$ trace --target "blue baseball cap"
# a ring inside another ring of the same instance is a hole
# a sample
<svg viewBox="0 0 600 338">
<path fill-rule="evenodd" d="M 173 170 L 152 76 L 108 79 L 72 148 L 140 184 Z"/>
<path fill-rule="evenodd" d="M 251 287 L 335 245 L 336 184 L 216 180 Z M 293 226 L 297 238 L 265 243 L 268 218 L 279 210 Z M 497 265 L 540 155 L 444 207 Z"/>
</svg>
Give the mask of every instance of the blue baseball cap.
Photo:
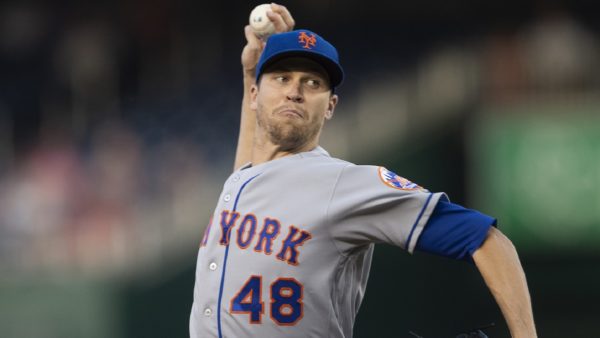
<svg viewBox="0 0 600 338">
<path fill-rule="evenodd" d="M 338 53 L 334 46 L 317 34 L 308 30 L 295 30 L 271 35 L 267 41 L 256 68 L 256 80 L 258 80 L 267 67 L 271 65 L 275 62 L 287 57 L 297 56 L 310 58 L 323 66 L 329 76 L 332 89 L 338 86 L 342 83 L 344 77 L 344 73 L 339 61 Z"/>
</svg>

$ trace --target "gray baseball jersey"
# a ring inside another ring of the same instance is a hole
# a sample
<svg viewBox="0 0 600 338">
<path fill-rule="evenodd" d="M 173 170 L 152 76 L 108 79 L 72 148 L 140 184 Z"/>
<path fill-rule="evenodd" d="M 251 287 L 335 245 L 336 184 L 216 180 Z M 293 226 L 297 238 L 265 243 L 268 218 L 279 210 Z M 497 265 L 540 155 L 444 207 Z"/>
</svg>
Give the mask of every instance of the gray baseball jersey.
<svg viewBox="0 0 600 338">
<path fill-rule="evenodd" d="M 326 151 L 319 147 L 313 151 L 292 155 L 255 166 L 247 166 L 233 173 L 226 182 L 210 224 L 206 230 L 198 255 L 193 303 L 190 321 L 190 336 L 228 338 L 253 337 L 351 337 L 354 321 L 365 291 L 375 242 L 390 243 L 412 252 L 423 229 L 442 194 L 430 192 L 382 167 L 357 165 L 330 157 Z"/>
</svg>

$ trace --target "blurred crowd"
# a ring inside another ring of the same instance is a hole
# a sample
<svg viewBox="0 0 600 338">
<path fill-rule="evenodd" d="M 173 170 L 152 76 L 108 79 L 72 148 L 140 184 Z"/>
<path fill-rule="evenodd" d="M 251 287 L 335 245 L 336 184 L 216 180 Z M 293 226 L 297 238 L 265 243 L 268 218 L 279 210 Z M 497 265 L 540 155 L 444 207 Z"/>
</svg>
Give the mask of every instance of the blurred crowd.
<svg viewBox="0 0 600 338">
<path fill-rule="evenodd" d="M 233 16 L 238 20 L 232 29 L 221 4 L 207 21 L 198 19 L 198 5 L 160 0 L 148 6 L 139 1 L 57 4 L 9 1 L 0 5 L 0 236 L 0 271 L 114 274 L 164 264 L 181 252 L 188 254 L 196 248 L 209 217 L 220 182 L 229 172 L 234 150 L 241 91 L 238 60 L 243 42 L 242 28 L 247 12 Z M 342 88 L 341 122 L 323 137 L 335 155 L 342 157 L 376 146 L 402 134 L 426 131 L 451 119 L 464 118 L 476 105 L 512 102 L 543 96 L 561 95 L 594 98 L 600 88 L 600 51 L 597 30 L 565 10 L 549 8 L 508 29 L 489 30 L 411 51 L 419 60 L 415 63 L 394 61 L 394 49 L 381 64 L 361 64 L 363 50 L 349 47 L 355 43 L 331 30 L 322 33 L 337 43 L 351 79 L 361 79 Z M 298 9 L 297 19 L 309 15 Z M 373 143 L 361 141 L 369 135 L 373 136 Z M 373 110 L 383 115 L 373 119 Z M 300 4 L 287 4 L 293 10 Z"/>
<path fill-rule="evenodd" d="M 553 97 L 559 95 L 580 97 L 586 94 L 590 100 L 596 96 L 600 87 L 599 70 L 600 43 L 597 32 L 593 31 L 564 9 L 550 7 L 542 12 L 530 23 L 520 30 L 507 34 L 493 34 L 486 38 L 484 54 L 486 72 L 484 79 L 490 99 L 494 101 L 503 100 L 529 100 L 532 96 Z"/>
<path fill-rule="evenodd" d="M 231 133 L 234 128 L 226 131 L 206 110 L 216 114 L 225 97 L 201 97 L 199 105 L 190 91 L 191 72 L 186 54 L 185 34 L 178 31 L 177 18 L 173 16 L 173 6 L 164 0 L 151 7 L 130 3 L 120 5 L 103 3 L 50 5 L 42 3 L 20 2 L 3 3 L 0 7 L 0 67 L 2 72 L 0 99 L 0 271 L 90 274 L 110 275 L 133 272 L 167 264 L 181 254 L 190 254 L 198 244 L 210 211 L 214 186 L 211 180 L 217 175 L 207 176 L 207 157 L 211 156 L 211 165 L 217 165 L 229 145 L 219 139 L 220 133 Z"/>
<path fill-rule="evenodd" d="M 205 167 L 198 148 L 183 140 L 171 139 L 150 148 L 142 143 L 140 137 L 122 124 L 106 123 L 94 130 L 89 148 L 85 150 L 78 149 L 77 144 L 64 139 L 46 140 L 17 161 L 0 179 L 0 263 L 3 267 L 28 272 L 43 271 L 55 273 L 73 272 L 92 273 L 139 272 L 140 268 L 156 267 L 169 262 L 169 257 L 183 246 L 194 246 L 201 234 L 202 221 L 207 221 L 204 192 L 212 186 L 205 178 Z"/>
</svg>

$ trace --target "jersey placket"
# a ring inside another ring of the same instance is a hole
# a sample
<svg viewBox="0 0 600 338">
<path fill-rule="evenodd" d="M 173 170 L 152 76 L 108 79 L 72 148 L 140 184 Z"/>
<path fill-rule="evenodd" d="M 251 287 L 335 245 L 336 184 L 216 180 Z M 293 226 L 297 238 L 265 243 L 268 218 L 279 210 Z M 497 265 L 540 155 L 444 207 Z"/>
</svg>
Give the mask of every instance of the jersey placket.
<svg viewBox="0 0 600 338">
<path fill-rule="evenodd" d="M 233 210 L 235 201 L 233 195 L 240 191 L 243 184 L 244 175 L 239 172 L 234 172 L 226 182 L 221 193 L 220 198 L 212 218 L 209 228 L 205 230 L 207 238 L 201 247 L 198 260 L 196 279 L 199 287 L 196 291 L 196 321 L 204 321 L 204 326 L 214 333 L 214 337 L 219 337 L 219 326 L 220 316 L 218 315 L 219 307 L 219 299 L 221 284 L 224 277 L 224 267 L 226 263 L 226 254 L 228 247 L 219 243 L 222 236 L 221 223 L 221 215 L 224 210 Z M 212 292 L 207 292 L 207 290 L 215 290 Z"/>
<path fill-rule="evenodd" d="M 248 178 L 244 177 L 240 172 L 236 172 L 231 176 L 226 185 L 222 194 L 222 199 L 217 210 L 219 213 L 225 210 L 229 210 L 233 213 L 237 212 L 237 205 L 244 190 L 249 183 L 260 174 L 255 174 Z M 223 303 L 223 290 L 225 285 L 225 281 L 227 277 L 227 263 L 230 245 L 230 237 L 232 229 L 230 229 L 226 235 L 227 243 L 224 245 L 220 243 L 220 238 L 223 236 L 221 228 L 218 235 L 217 233 L 213 239 L 213 245 L 222 255 L 222 263 L 219 270 L 220 274 L 218 299 L 216 301 L 217 329 L 219 338 L 224 338 L 222 331 L 222 312 L 225 311 L 222 307 Z M 218 227 L 222 228 L 221 223 L 221 215 L 215 215 L 219 216 Z M 231 193 L 235 191 L 235 196 Z M 221 250 L 217 249 L 218 247 L 222 248 Z"/>
</svg>

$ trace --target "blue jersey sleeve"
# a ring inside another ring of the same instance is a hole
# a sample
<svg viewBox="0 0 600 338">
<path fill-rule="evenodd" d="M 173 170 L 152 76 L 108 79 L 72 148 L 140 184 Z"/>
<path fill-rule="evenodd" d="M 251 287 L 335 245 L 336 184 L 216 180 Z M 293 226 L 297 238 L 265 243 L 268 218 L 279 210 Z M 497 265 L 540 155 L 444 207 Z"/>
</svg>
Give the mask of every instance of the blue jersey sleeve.
<svg viewBox="0 0 600 338">
<path fill-rule="evenodd" d="M 471 256 L 483 243 L 491 226 L 496 226 L 496 220 L 489 216 L 481 213 L 441 199 L 436 206 L 416 245 L 416 250 L 459 260 L 465 260 L 472 261 Z"/>
</svg>

